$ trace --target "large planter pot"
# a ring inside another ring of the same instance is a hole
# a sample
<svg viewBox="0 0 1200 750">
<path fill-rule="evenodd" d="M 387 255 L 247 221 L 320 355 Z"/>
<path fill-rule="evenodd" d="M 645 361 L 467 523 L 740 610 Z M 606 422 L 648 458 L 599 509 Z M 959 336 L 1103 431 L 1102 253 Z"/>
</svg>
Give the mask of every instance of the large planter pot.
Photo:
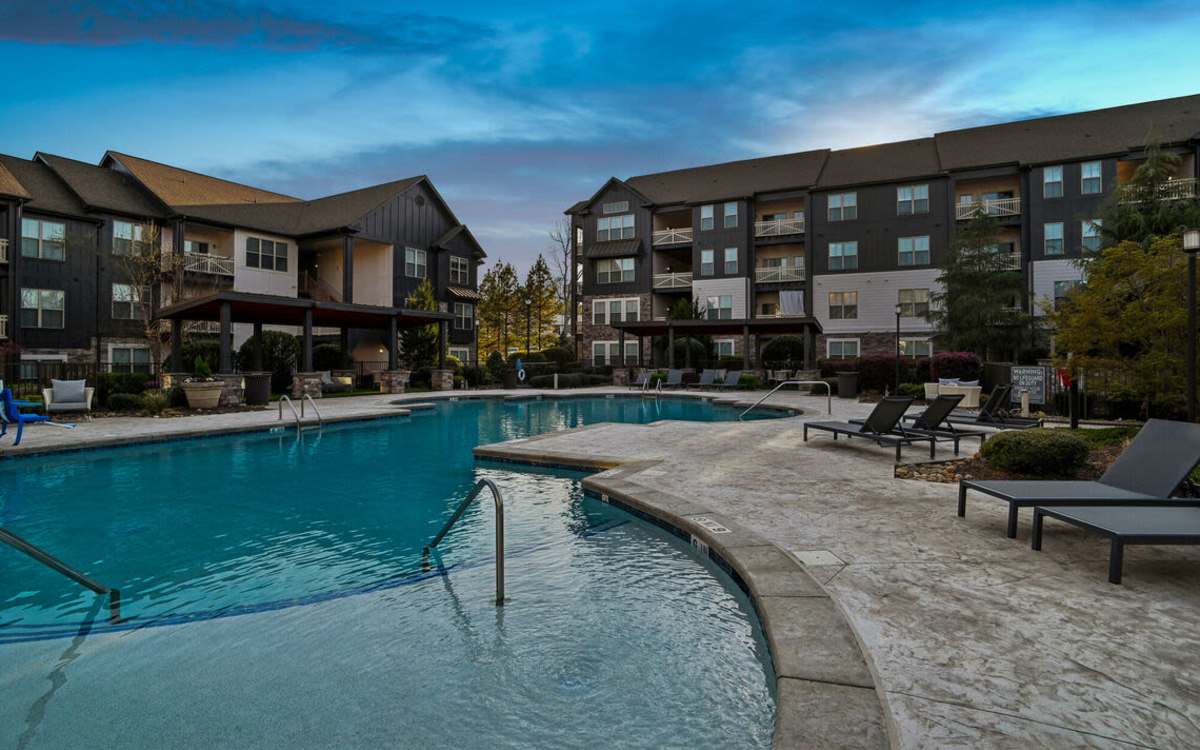
<svg viewBox="0 0 1200 750">
<path fill-rule="evenodd" d="M 186 383 L 182 384 L 189 407 L 193 409 L 207 409 L 216 408 L 219 404 L 224 385 L 220 380 L 213 382 L 204 382 Z"/>
<path fill-rule="evenodd" d="M 244 402 L 249 405 L 265 405 L 269 401 L 272 372 L 248 372 L 243 375 L 244 385 Z"/>
</svg>

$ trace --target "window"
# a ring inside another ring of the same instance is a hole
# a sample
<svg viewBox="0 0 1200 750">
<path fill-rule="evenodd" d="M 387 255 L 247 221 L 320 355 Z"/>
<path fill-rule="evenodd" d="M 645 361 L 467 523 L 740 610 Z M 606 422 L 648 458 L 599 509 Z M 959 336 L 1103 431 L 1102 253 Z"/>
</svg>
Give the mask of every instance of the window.
<svg viewBox="0 0 1200 750">
<path fill-rule="evenodd" d="M 598 284 L 629 282 L 634 281 L 634 258 L 620 258 L 600 260 L 596 262 Z"/>
<path fill-rule="evenodd" d="M 593 300 L 592 317 L 593 325 L 607 325 L 618 322 L 635 322 L 640 320 L 640 300 L 636 298 L 621 298 L 619 299 L 603 299 Z"/>
<path fill-rule="evenodd" d="M 45 328 L 60 329 L 64 328 L 65 314 L 65 293 L 60 290 L 54 290 L 21 288 L 21 326 L 28 328 Z"/>
<path fill-rule="evenodd" d="M 830 194 L 828 200 L 828 221 L 834 221 L 852 220 L 857 218 L 857 195 L 855 191 L 850 193 Z"/>
<path fill-rule="evenodd" d="M 771 302 L 765 302 L 760 304 L 760 315 L 764 317 L 772 317 L 776 315 L 778 306 L 777 303 Z"/>
<path fill-rule="evenodd" d="M 905 186 L 897 188 L 897 215 L 903 215 L 924 214 L 929 212 L 929 193 L 928 183 L 919 185 Z"/>
<path fill-rule="evenodd" d="M 288 271 L 288 243 L 253 237 L 247 237 L 245 245 L 246 263 L 248 267 L 266 270 Z"/>
<path fill-rule="evenodd" d="M 467 259 L 459 256 L 449 256 L 449 268 L 450 282 L 456 284 L 461 284 L 465 285 L 469 283 L 469 267 Z"/>
<path fill-rule="evenodd" d="M 186 253 L 209 254 L 210 250 L 210 243 L 201 241 L 185 240 L 185 246 L 184 248 Z"/>
<path fill-rule="evenodd" d="M 575 227 L 575 249 L 578 254 L 582 252 L 584 245 L 584 231 L 582 227 Z"/>
<path fill-rule="evenodd" d="M 1102 190 L 1101 161 L 1092 161 L 1081 164 L 1081 194 L 1099 194 Z"/>
<path fill-rule="evenodd" d="M 714 251 L 710 249 L 701 250 L 701 257 L 700 276 L 712 276 L 715 272 Z"/>
<path fill-rule="evenodd" d="M 629 210 L 629 201 L 620 201 L 618 202 L 610 202 L 602 204 L 602 212 L 605 214 L 613 214 L 625 212 Z"/>
<path fill-rule="evenodd" d="M 405 276 L 413 278 L 425 278 L 427 275 L 427 252 L 421 249 L 406 247 L 404 252 L 405 264 Z"/>
<path fill-rule="evenodd" d="M 113 225 L 113 235 L 112 254 L 117 255 L 128 255 L 145 252 L 145 245 L 143 238 L 143 226 L 129 222 L 114 220 Z"/>
<path fill-rule="evenodd" d="M 857 319 L 858 297 L 858 291 L 852 291 L 848 292 L 831 292 L 829 295 L 829 319 Z"/>
<path fill-rule="evenodd" d="M 1055 281 L 1053 285 L 1053 300 L 1054 308 L 1058 309 L 1061 303 L 1067 301 L 1071 292 L 1079 286 L 1081 282 L 1073 280 L 1067 280 L 1063 281 Z"/>
<path fill-rule="evenodd" d="M 724 228 L 733 228 L 738 226 L 738 206 L 736 202 L 728 202 L 724 204 Z"/>
<path fill-rule="evenodd" d="M 111 315 L 113 319 L 141 319 L 142 295 L 136 287 L 126 284 L 112 283 L 112 298 Z"/>
<path fill-rule="evenodd" d="M 898 265 L 903 266 L 928 265 L 930 261 L 929 236 L 920 236 L 916 237 L 898 237 Z"/>
<path fill-rule="evenodd" d="M 449 356 L 454 357 L 464 364 L 468 364 L 471 360 L 471 352 L 470 348 L 452 347 L 448 349 Z"/>
<path fill-rule="evenodd" d="M 716 346 L 716 352 L 719 357 L 730 357 L 735 356 L 735 339 L 719 339 L 714 342 Z"/>
<path fill-rule="evenodd" d="M 594 366 L 602 366 L 619 363 L 620 343 L 616 341 L 594 341 L 592 347 Z M 637 340 L 627 341 L 625 343 L 625 362 L 636 361 L 638 357 L 638 344 Z"/>
<path fill-rule="evenodd" d="M 703 205 L 700 210 L 701 212 L 701 230 L 710 230 L 714 228 L 714 205 Z"/>
<path fill-rule="evenodd" d="M 724 273 L 727 275 L 736 275 L 738 272 L 738 248 L 733 247 L 724 249 Z"/>
<path fill-rule="evenodd" d="M 858 245 L 857 241 L 829 243 L 829 270 L 852 270 L 857 269 L 858 265 L 857 255 Z"/>
<path fill-rule="evenodd" d="M 898 295 L 901 317 L 917 318 L 926 316 L 929 310 L 929 289 L 900 289 Z"/>
<path fill-rule="evenodd" d="M 151 370 L 150 361 L 150 352 L 148 348 L 140 347 L 111 347 L 110 352 L 110 368 L 111 372 L 140 373 L 149 374 Z"/>
<path fill-rule="evenodd" d="M 65 224 L 35 219 L 22 218 L 22 257 L 61 261 L 65 261 Z"/>
<path fill-rule="evenodd" d="M 827 356 L 830 358 L 855 358 L 859 356 L 859 339 L 827 339 Z"/>
<path fill-rule="evenodd" d="M 468 303 L 454 302 L 454 329 L 469 331 L 474 329 L 473 310 L 473 305 Z"/>
<path fill-rule="evenodd" d="M 1044 254 L 1047 256 L 1059 256 L 1064 254 L 1064 241 L 1063 232 L 1064 226 L 1062 222 L 1051 222 L 1044 224 Z"/>
<path fill-rule="evenodd" d="M 597 241 L 611 241 L 634 238 L 635 234 L 634 214 L 626 214 L 618 216 L 597 218 Z"/>
<path fill-rule="evenodd" d="M 1063 167 L 1060 165 L 1047 167 L 1043 168 L 1043 198 L 1057 198 L 1063 196 Z"/>
<path fill-rule="evenodd" d="M 711 320 L 725 320 L 732 319 L 732 310 L 733 300 L 732 295 L 707 296 L 705 310 L 705 318 Z"/>
<path fill-rule="evenodd" d="M 900 352 L 901 356 L 917 357 L 929 357 L 932 353 L 932 342 L 928 339 L 902 339 L 900 341 Z"/>
<path fill-rule="evenodd" d="M 1081 222 L 1081 236 L 1082 240 L 1081 244 L 1084 252 L 1090 252 L 1094 253 L 1099 251 L 1101 246 L 1101 236 L 1102 220 L 1097 219 L 1095 220 L 1085 220 Z"/>
</svg>

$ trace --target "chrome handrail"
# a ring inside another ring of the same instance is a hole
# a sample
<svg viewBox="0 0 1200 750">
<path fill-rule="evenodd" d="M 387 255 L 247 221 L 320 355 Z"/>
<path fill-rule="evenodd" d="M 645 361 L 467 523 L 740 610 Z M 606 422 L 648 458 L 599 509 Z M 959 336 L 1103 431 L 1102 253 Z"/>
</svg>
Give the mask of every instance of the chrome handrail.
<svg viewBox="0 0 1200 750">
<path fill-rule="evenodd" d="M 741 413 L 738 418 L 740 420 L 747 414 L 785 386 L 790 385 L 825 385 L 827 393 L 827 414 L 832 414 L 832 397 L 830 384 L 822 380 L 815 381 L 801 380 L 788 380 L 780 383 L 765 395 Z"/>
<path fill-rule="evenodd" d="M 496 514 L 496 603 L 498 607 L 505 603 L 504 577 L 504 524 L 503 497 L 497 485 L 490 479 L 480 479 L 467 496 L 458 506 L 451 517 L 430 543 L 423 549 L 423 570 L 430 570 L 429 555 L 464 513 L 468 505 L 479 496 L 483 489 L 489 489 L 493 497 Z"/>
<path fill-rule="evenodd" d="M 120 621 L 120 590 L 106 586 L 67 565 L 57 558 L 8 530 L 0 527 L 0 541 L 24 553 L 55 571 L 98 594 L 109 595 L 110 622 Z"/>
<path fill-rule="evenodd" d="M 302 430 L 300 414 L 296 410 L 290 398 L 286 395 L 281 395 L 278 405 L 279 414 L 278 421 L 283 420 L 283 405 L 286 402 L 294 417 L 296 422 L 297 436 L 300 436 Z"/>
<path fill-rule="evenodd" d="M 301 405 L 301 417 L 305 416 L 305 403 L 306 401 L 312 404 L 315 413 L 316 413 L 319 427 L 323 427 L 323 420 L 318 408 L 310 394 L 306 393 L 302 396 Z"/>
</svg>

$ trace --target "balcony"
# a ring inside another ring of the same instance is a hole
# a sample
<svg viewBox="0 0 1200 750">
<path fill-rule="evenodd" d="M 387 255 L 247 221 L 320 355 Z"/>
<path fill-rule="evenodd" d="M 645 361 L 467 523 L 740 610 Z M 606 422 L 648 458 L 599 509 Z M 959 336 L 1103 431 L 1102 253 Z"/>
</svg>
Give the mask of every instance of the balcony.
<svg viewBox="0 0 1200 750">
<path fill-rule="evenodd" d="M 956 204 L 956 220 L 968 220 L 975 217 L 979 213 L 993 217 L 1000 217 L 1019 216 L 1021 212 L 1021 200 L 1019 196 L 1013 198 L 991 199 Z"/>
<path fill-rule="evenodd" d="M 693 242 L 694 233 L 691 227 L 684 228 L 671 228 L 652 231 L 652 245 L 689 244 Z"/>
<path fill-rule="evenodd" d="M 755 222 L 755 237 L 778 237 L 805 233 L 805 222 L 803 218 L 793 218 L 791 219 L 779 219 Z"/>
<path fill-rule="evenodd" d="M 1009 253 L 1003 253 L 998 255 L 996 265 L 997 270 L 1006 271 L 1020 271 L 1022 267 L 1022 256 L 1020 252 L 1013 252 Z"/>
<path fill-rule="evenodd" d="M 687 272 L 685 273 L 670 273 L 654 274 L 652 278 L 653 289 L 660 290 L 690 289 L 693 281 L 693 273 Z"/>
<path fill-rule="evenodd" d="M 210 254 L 189 252 L 184 254 L 184 270 L 193 272 L 234 277 L 234 259 Z"/>
<path fill-rule="evenodd" d="M 0 340 L 8 340 L 8 314 L 4 314 L 0 316 Z"/>
<path fill-rule="evenodd" d="M 0 239 L 0 263 L 8 263 L 8 252 L 9 240 L 5 239 Z"/>
<path fill-rule="evenodd" d="M 1194 199 L 1200 197 L 1200 180 L 1193 178 L 1170 178 L 1160 185 L 1158 191 L 1159 200 L 1175 200 Z M 1130 191 L 1121 197 L 1121 203 L 1127 204 L 1140 202 L 1140 197 L 1134 191 Z"/>
<path fill-rule="evenodd" d="M 755 269 L 755 283 L 775 283 L 805 281 L 805 270 L 802 265 L 796 268 L 788 267 L 760 267 Z"/>
</svg>

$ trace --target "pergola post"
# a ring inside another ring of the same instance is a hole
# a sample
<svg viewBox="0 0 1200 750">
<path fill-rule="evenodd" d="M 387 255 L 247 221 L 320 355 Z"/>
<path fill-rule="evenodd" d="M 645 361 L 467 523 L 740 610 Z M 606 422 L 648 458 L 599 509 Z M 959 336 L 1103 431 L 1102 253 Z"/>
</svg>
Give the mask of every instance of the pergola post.
<svg viewBox="0 0 1200 750">
<path fill-rule="evenodd" d="M 313 315 L 311 307 L 304 310 L 302 345 L 302 368 L 304 372 L 313 372 Z"/>
<path fill-rule="evenodd" d="M 225 374 L 233 372 L 232 355 L 232 307 L 230 302 L 221 302 L 220 307 L 220 321 L 219 372 Z"/>
<path fill-rule="evenodd" d="M 618 333 L 619 361 L 622 367 L 626 365 L 625 350 L 625 331 L 619 328 Z"/>
<path fill-rule="evenodd" d="M 639 368 L 645 368 L 645 337 L 638 335 L 638 364 Z"/>
<path fill-rule="evenodd" d="M 182 357 L 182 332 L 184 321 L 177 319 L 171 320 L 170 339 L 171 352 L 170 353 L 170 371 L 177 373 L 182 372 L 183 368 Z"/>
<path fill-rule="evenodd" d="M 398 365 L 397 358 L 397 347 L 398 329 L 397 320 L 394 316 L 389 319 L 389 326 L 387 338 L 387 345 L 388 363 L 387 367 L 388 371 L 395 371 Z"/>
<path fill-rule="evenodd" d="M 253 349 L 253 369 L 259 372 L 263 370 L 264 352 L 263 331 L 261 322 L 255 322 L 253 325 L 253 338 L 255 343 Z"/>
<path fill-rule="evenodd" d="M 445 360 L 446 352 L 445 341 L 446 343 L 446 325 L 444 320 L 439 320 L 438 325 L 438 369 L 445 369 L 446 364 Z"/>
<path fill-rule="evenodd" d="M 355 239 L 352 235 L 346 235 L 343 239 L 343 251 L 342 302 L 347 303 L 353 303 L 353 255 Z"/>
<path fill-rule="evenodd" d="M 805 368 L 811 370 L 816 369 L 816 335 L 811 325 L 805 328 Z"/>
<path fill-rule="evenodd" d="M 670 322 L 667 323 L 667 330 L 668 368 L 674 369 L 674 332 Z"/>
<path fill-rule="evenodd" d="M 749 325 L 743 325 L 743 369 L 748 370 L 750 369 L 751 362 L 750 351 L 750 330 Z"/>
</svg>

